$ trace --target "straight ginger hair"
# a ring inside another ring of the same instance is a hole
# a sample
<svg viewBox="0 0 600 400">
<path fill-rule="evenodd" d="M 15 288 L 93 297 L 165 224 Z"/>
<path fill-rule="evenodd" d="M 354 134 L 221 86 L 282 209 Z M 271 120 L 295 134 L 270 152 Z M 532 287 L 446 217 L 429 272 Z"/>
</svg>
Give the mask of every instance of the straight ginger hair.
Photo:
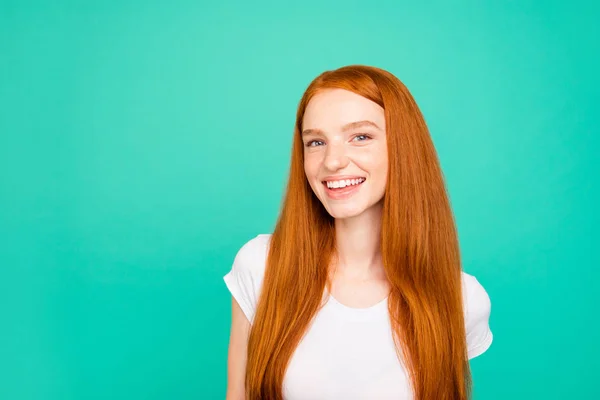
<svg viewBox="0 0 600 400">
<path fill-rule="evenodd" d="M 328 268 L 335 254 L 335 234 L 334 221 L 311 189 L 304 172 L 303 162 L 302 121 L 308 103 L 317 92 L 329 89 L 346 89 L 373 101 L 384 109 L 388 157 L 388 174 L 383 202 L 380 238 L 383 264 L 390 286 L 388 309 L 397 355 L 407 370 L 416 400 L 468 400 L 471 395 L 471 376 L 468 359 L 462 297 L 461 266 L 457 232 L 439 161 L 425 121 L 412 95 L 400 80 L 386 70 L 362 65 L 352 65 L 322 73 L 311 82 L 299 102 L 294 130 L 289 179 L 280 214 L 270 241 L 263 284 L 249 338 L 245 382 L 247 399 L 252 400 L 282 400 L 285 371 L 296 348 L 309 327 L 312 319 L 323 305 L 324 290 L 331 287 Z"/>
</svg>

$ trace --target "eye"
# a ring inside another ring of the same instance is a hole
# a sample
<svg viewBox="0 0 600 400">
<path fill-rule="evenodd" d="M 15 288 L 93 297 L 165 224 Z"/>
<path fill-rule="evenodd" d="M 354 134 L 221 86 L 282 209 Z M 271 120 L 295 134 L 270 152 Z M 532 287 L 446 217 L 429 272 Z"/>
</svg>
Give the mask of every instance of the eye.
<svg viewBox="0 0 600 400">
<path fill-rule="evenodd" d="M 353 140 L 359 138 L 359 139 L 361 138 L 365 138 L 361 140 L 357 140 L 359 141 L 365 141 L 372 138 L 370 137 L 372 136 L 365 134 L 360 134 L 356 136 L 353 139 Z"/>
<path fill-rule="evenodd" d="M 313 140 L 311 141 L 310 141 L 306 143 L 306 147 L 316 147 L 316 146 L 312 144 L 319 143 L 323 143 L 322 141 L 318 140 Z"/>
</svg>

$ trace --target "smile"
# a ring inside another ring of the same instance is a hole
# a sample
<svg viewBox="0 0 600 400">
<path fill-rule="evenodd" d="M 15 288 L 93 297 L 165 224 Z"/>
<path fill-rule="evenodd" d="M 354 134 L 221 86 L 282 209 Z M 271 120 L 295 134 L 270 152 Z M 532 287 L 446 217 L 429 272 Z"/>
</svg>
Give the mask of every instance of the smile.
<svg viewBox="0 0 600 400">
<path fill-rule="evenodd" d="M 359 191 L 360 186 L 367 180 L 364 178 L 355 178 L 357 179 L 352 179 L 329 181 L 323 181 L 322 183 L 325 187 L 325 191 L 327 196 L 332 199 L 337 200 L 345 199 L 350 197 Z"/>
<path fill-rule="evenodd" d="M 344 188 L 348 186 L 351 186 L 358 185 L 365 181 L 365 178 L 358 178 L 356 179 L 335 180 L 333 181 L 325 181 L 323 182 L 328 188 L 333 189 Z"/>
</svg>

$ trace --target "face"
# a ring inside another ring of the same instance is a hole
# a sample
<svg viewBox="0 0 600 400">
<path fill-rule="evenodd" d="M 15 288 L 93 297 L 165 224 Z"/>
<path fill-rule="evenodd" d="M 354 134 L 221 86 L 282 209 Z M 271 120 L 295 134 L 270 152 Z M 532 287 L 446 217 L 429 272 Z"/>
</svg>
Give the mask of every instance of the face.
<svg viewBox="0 0 600 400">
<path fill-rule="evenodd" d="M 308 103 L 302 123 L 302 138 L 304 146 L 304 168 L 306 176 L 314 192 L 331 216 L 335 218 L 347 218 L 357 216 L 379 205 L 385 193 L 388 165 L 384 109 L 377 104 L 355 93 L 341 89 L 327 89 L 315 95 Z"/>
</svg>

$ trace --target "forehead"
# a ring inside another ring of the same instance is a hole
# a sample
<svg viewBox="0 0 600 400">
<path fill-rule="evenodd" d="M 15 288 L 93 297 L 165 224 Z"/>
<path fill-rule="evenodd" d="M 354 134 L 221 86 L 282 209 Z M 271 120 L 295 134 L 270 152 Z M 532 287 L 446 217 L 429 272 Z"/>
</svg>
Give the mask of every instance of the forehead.
<svg viewBox="0 0 600 400">
<path fill-rule="evenodd" d="M 302 129 L 312 129 L 333 130 L 352 122 L 363 120 L 369 120 L 376 123 L 380 128 L 385 129 L 385 116 L 383 108 L 374 102 L 353 92 L 342 89 L 327 89 L 313 96 L 309 102 L 305 111 L 302 123 Z"/>
</svg>

